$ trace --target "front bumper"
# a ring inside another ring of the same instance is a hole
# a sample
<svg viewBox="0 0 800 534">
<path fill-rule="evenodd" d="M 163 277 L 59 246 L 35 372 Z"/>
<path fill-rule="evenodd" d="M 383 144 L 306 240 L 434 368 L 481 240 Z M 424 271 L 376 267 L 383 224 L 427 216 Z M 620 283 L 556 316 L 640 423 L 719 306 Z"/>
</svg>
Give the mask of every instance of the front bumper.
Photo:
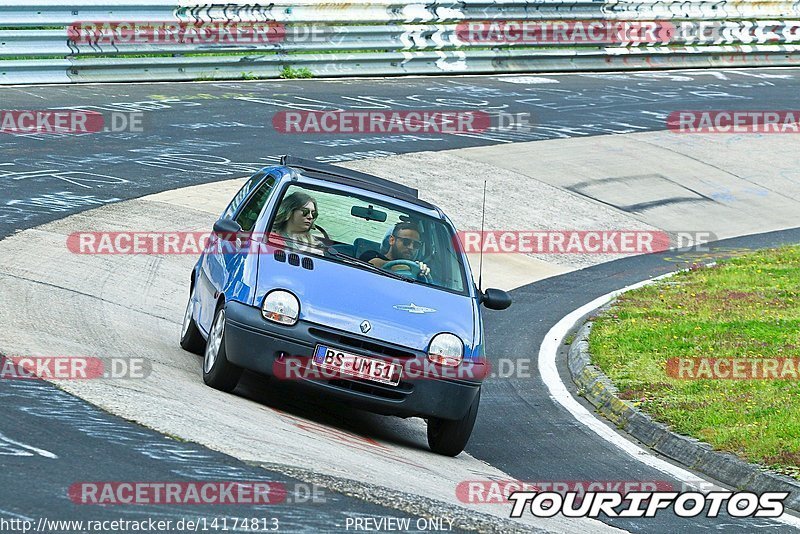
<svg viewBox="0 0 800 534">
<path fill-rule="evenodd" d="M 432 417 L 447 419 L 458 419 L 464 416 L 477 394 L 486 371 L 484 365 L 465 363 L 456 378 L 452 369 L 443 369 L 434 376 L 421 370 L 440 367 L 427 362 L 427 355 L 423 352 L 388 344 L 372 339 L 301 321 L 291 327 L 265 321 L 258 308 L 235 302 L 227 302 L 226 307 L 225 349 L 228 360 L 241 367 L 280 379 L 293 380 L 301 385 L 335 397 L 367 410 L 386 415 Z M 310 360 L 318 343 L 354 353 L 404 365 L 404 370 L 419 370 L 405 373 L 397 386 L 393 386 L 341 375 L 333 378 L 321 376 L 316 368 L 310 367 Z M 307 372 L 298 369 L 299 362 L 303 362 Z"/>
</svg>

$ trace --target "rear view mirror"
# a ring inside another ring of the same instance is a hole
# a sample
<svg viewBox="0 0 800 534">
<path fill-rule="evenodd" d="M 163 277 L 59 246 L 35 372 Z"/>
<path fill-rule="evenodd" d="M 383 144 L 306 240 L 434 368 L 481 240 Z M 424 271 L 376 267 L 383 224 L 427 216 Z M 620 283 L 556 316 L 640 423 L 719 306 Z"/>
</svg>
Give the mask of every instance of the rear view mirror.
<svg viewBox="0 0 800 534">
<path fill-rule="evenodd" d="M 351 215 L 360 218 L 370 221 L 385 222 L 387 219 L 387 214 L 386 212 L 374 209 L 372 205 L 367 206 L 369 207 L 357 206 L 353 206 L 351 209 Z"/>
<path fill-rule="evenodd" d="M 503 310 L 509 307 L 513 301 L 506 291 L 498 289 L 490 288 L 481 294 L 481 302 L 486 308 L 496 310 Z"/>
</svg>

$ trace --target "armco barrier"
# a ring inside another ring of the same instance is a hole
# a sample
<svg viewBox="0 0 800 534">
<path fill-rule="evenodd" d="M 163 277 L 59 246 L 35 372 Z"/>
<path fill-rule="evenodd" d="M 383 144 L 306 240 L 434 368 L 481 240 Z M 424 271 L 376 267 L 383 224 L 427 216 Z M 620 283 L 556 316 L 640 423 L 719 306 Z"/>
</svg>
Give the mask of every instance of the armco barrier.
<svg viewBox="0 0 800 534">
<path fill-rule="evenodd" d="M 600 0 L 596 1 L 520 0 L 402 3 L 391 0 L 341 2 L 293 2 L 201 4 L 198 0 L 83 0 L 68 2 L 54 0 L 4 0 L 0 7 L 0 84 L 264 78 L 295 75 L 305 69 L 314 76 L 493 73 L 707 67 L 800 65 L 800 2 L 747 0 L 725 1 Z M 523 23 L 565 27 L 572 24 L 612 24 L 619 23 L 655 27 L 654 39 L 611 38 L 610 34 L 589 40 L 548 39 L 486 40 L 469 38 L 466 28 Z M 265 39 L 190 39 L 183 42 L 149 38 L 132 27 L 128 35 L 91 30 L 105 23 L 118 30 L 126 22 L 175 27 L 207 28 L 216 25 L 271 27 L 276 33 Z"/>
</svg>

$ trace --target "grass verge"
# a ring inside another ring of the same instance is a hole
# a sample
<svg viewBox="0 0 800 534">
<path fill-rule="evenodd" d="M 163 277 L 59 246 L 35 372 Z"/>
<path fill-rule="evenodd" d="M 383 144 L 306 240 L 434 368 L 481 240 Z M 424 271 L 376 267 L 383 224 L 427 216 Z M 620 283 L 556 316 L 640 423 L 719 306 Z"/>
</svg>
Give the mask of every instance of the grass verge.
<svg viewBox="0 0 800 534">
<path fill-rule="evenodd" d="M 679 433 L 701 439 L 717 449 L 734 453 L 747 460 L 800 479 L 800 368 L 796 367 L 800 359 L 800 245 L 754 253 L 723 261 L 714 267 L 691 270 L 623 295 L 610 309 L 595 320 L 590 340 L 592 359 L 613 381 L 623 397 Z M 768 373 L 769 378 L 724 379 L 720 376 L 750 376 L 750 369 L 769 369 L 777 364 L 777 373 Z M 743 362 L 739 373 L 734 373 L 732 359 Z M 711 365 L 702 368 L 696 358 L 705 358 Z M 714 360 L 731 363 L 715 367 Z M 691 360 L 693 371 L 686 371 Z"/>
</svg>

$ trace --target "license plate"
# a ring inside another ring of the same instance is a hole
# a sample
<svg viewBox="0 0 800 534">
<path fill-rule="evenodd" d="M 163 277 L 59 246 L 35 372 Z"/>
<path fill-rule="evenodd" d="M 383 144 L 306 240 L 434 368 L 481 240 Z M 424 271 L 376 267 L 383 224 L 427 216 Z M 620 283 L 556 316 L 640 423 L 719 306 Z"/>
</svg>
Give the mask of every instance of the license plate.
<svg viewBox="0 0 800 534">
<path fill-rule="evenodd" d="M 386 361 L 350 353 L 334 348 L 317 344 L 312 362 L 321 368 L 357 378 L 392 385 L 398 385 L 401 374 L 401 366 Z"/>
</svg>

